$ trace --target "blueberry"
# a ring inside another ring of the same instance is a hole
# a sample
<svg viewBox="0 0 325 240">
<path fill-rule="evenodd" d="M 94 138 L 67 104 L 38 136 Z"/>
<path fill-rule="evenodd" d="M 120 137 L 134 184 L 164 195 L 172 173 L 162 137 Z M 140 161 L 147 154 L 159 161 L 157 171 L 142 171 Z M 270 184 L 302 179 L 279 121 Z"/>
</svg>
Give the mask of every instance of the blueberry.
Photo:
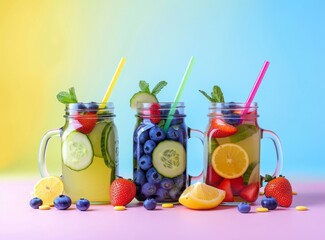
<svg viewBox="0 0 325 240">
<path fill-rule="evenodd" d="M 157 184 L 161 182 L 162 178 L 162 176 L 153 168 L 151 168 L 151 170 L 150 168 L 146 174 L 147 179 L 149 183 Z M 155 170 L 152 170 L 153 169 Z M 152 171 L 149 171 L 150 170 Z"/>
<path fill-rule="evenodd" d="M 221 109 L 222 114 L 227 115 L 232 113 L 233 111 L 233 109 L 237 108 L 237 106 L 235 102 L 228 102 L 226 103 L 222 103 L 222 111 Z"/>
<path fill-rule="evenodd" d="M 86 106 L 88 110 L 88 112 L 95 113 L 97 113 L 98 109 L 98 107 L 97 103 L 93 102 L 89 102 L 91 103 L 86 103 Z"/>
<path fill-rule="evenodd" d="M 160 202 L 166 201 L 169 197 L 170 198 L 168 190 L 161 188 L 160 188 L 156 191 L 156 192 L 155 196 L 156 195 L 155 199 Z"/>
<path fill-rule="evenodd" d="M 262 207 L 266 208 L 270 210 L 273 210 L 277 208 L 278 204 L 275 198 L 271 197 L 266 197 L 262 199 L 261 202 Z"/>
<path fill-rule="evenodd" d="M 141 191 L 145 196 L 151 196 L 155 194 L 157 189 L 155 185 L 156 184 L 153 184 L 148 182 L 146 183 L 142 186 Z"/>
<path fill-rule="evenodd" d="M 138 159 L 144 154 L 143 147 L 141 144 L 134 143 L 133 150 L 133 155 L 134 159 Z"/>
<path fill-rule="evenodd" d="M 149 198 L 145 200 L 143 204 L 144 208 L 146 208 L 148 210 L 154 210 L 156 208 L 157 204 L 156 200 L 152 198 Z"/>
<path fill-rule="evenodd" d="M 156 125 L 157 126 L 152 127 L 149 132 L 149 135 L 150 139 L 156 142 L 159 142 L 165 139 L 166 135 L 164 131 L 162 130 L 164 129 L 162 129 Z"/>
<path fill-rule="evenodd" d="M 173 187 L 175 188 L 173 188 L 169 190 L 169 194 L 172 199 L 173 200 L 178 201 L 179 197 L 180 197 L 182 192 L 181 191 L 179 188 Z"/>
<path fill-rule="evenodd" d="M 184 121 L 184 117 L 181 115 L 180 115 L 178 110 L 176 110 L 174 114 L 174 116 L 171 122 L 171 125 L 178 125 L 183 123 Z"/>
<path fill-rule="evenodd" d="M 168 190 L 172 189 L 174 185 L 174 181 L 172 179 L 168 178 L 163 178 L 160 184 L 160 185 L 163 189 L 167 189 Z"/>
<path fill-rule="evenodd" d="M 166 104 L 162 106 L 161 109 L 161 115 L 163 118 L 167 118 L 170 110 L 171 104 Z"/>
<path fill-rule="evenodd" d="M 145 130 L 146 125 L 142 124 L 140 125 L 136 128 L 136 129 L 134 133 L 133 139 L 135 143 L 137 143 L 144 144 L 149 138 L 149 130 Z"/>
<path fill-rule="evenodd" d="M 144 143 L 143 150 L 145 154 L 150 154 L 148 155 L 152 154 L 153 151 L 156 146 L 156 143 L 152 140 L 148 140 Z"/>
<path fill-rule="evenodd" d="M 29 203 L 32 208 L 37 209 L 43 204 L 43 202 L 40 198 L 34 197 L 35 198 L 31 199 Z"/>
<path fill-rule="evenodd" d="M 241 120 L 241 115 L 236 113 L 229 113 L 231 114 L 227 114 L 224 119 L 225 119 L 226 123 L 230 124 L 231 125 L 235 126 L 239 124 Z"/>
<path fill-rule="evenodd" d="M 69 208 L 70 207 L 72 202 L 71 201 L 70 197 L 65 195 L 61 195 L 57 197 L 54 200 L 54 205 L 57 209 L 61 210 L 65 210 Z"/>
<path fill-rule="evenodd" d="M 177 188 L 182 188 L 185 184 L 185 174 L 182 174 L 173 178 L 174 183 Z"/>
<path fill-rule="evenodd" d="M 151 156 L 147 155 L 144 155 L 138 159 L 138 164 L 142 170 L 147 170 L 152 167 L 152 160 Z"/>
<path fill-rule="evenodd" d="M 137 169 L 134 173 L 134 182 L 136 185 L 140 185 L 142 186 L 146 181 L 144 172 L 141 169 Z"/>
<path fill-rule="evenodd" d="M 250 207 L 249 203 L 244 202 L 240 202 L 242 203 L 239 203 L 237 207 L 239 212 L 244 213 L 249 213 L 251 209 L 251 205 Z"/>
<path fill-rule="evenodd" d="M 79 113 L 77 112 L 85 112 L 83 111 L 87 109 L 87 108 L 84 103 L 73 103 L 75 104 L 70 104 L 69 107 L 69 114 L 71 115 L 75 115 Z"/>
<path fill-rule="evenodd" d="M 169 127 L 167 131 L 167 138 L 171 140 L 178 141 L 180 137 L 181 132 L 179 130 L 172 127 Z"/>
<path fill-rule="evenodd" d="M 81 199 L 77 201 L 76 204 L 77 209 L 79 209 L 81 211 L 85 211 L 89 208 L 90 204 L 89 200 L 88 200 L 84 198 L 79 198 Z"/>
</svg>

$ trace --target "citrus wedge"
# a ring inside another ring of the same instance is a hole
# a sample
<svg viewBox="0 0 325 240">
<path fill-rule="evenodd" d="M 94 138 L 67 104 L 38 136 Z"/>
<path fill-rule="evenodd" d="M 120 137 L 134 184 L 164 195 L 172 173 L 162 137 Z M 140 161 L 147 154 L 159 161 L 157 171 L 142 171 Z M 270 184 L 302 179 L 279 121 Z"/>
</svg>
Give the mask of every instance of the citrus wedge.
<svg viewBox="0 0 325 240">
<path fill-rule="evenodd" d="M 47 205 L 52 204 L 55 198 L 63 193 L 64 186 L 62 181 L 59 177 L 53 176 L 49 176 L 51 177 L 45 177 L 41 179 L 35 184 L 34 189 L 34 196 L 39 198 L 42 199 L 44 205 Z"/>
<path fill-rule="evenodd" d="M 193 185 L 192 185 L 185 189 L 185 190 L 182 194 L 179 199 L 179 202 L 186 207 L 191 209 L 202 210 L 207 209 L 211 209 L 216 207 L 222 202 L 225 197 L 225 191 L 213 187 L 203 183 L 197 183 Z"/>
<path fill-rule="evenodd" d="M 244 149 L 240 146 L 235 144 L 230 143 L 226 143 L 219 146 L 215 149 L 212 155 L 211 162 L 213 168 L 217 174 L 224 178 L 233 179 L 239 177 L 243 175 L 247 169 L 249 164 L 249 159 L 248 155 Z"/>
</svg>

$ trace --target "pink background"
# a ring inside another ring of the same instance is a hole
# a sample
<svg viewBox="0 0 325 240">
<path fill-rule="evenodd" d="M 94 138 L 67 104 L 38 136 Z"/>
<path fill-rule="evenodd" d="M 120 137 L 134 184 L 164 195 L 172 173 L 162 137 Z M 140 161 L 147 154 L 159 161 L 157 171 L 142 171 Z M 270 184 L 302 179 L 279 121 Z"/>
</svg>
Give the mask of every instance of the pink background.
<svg viewBox="0 0 325 240">
<path fill-rule="evenodd" d="M 180 205 L 170 209 L 164 209 L 159 206 L 155 211 L 148 211 L 139 204 L 131 203 L 125 211 L 115 211 L 111 205 L 91 206 L 89 210 L 85 212 L 78 211 L 73 204 L 69 210 L 61 211 L 54 208 L 47 210 L 32 209 L 28 204 L 31 197 L 28 193 L 32 191 L 36 179 L 31 179 L 27 181 L 17 180 L 0 181 L 0 187 L 2 194 L 0 200 L 0 239 L 125 239 L 219 239 L 223 240 L 230 239 L 310 239 L 318 239 L 325 234 L 325 230 L 321 223 L 325 218 L 325 182 L 293 183 L 293 189 L 298 192 L 290 208 L 281 208 L 265 213 L 256 213 L 254 208 L 259 207 L 260 199 L 258 199 L 249 214 L 240 214 L 235 207 L 220 206 L 213 210 L 203 211 L 190 210 Z M 294 209 L 298 205 L 308 206 L 309 211 L 298 211 Z"/>
</svg>

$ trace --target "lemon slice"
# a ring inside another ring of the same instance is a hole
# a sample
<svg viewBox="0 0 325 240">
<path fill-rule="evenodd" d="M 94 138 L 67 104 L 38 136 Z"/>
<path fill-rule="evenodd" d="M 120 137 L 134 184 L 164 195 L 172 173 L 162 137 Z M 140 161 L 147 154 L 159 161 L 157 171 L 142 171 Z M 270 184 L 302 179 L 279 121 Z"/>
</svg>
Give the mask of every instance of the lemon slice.
<svg viewBox="0 0 325 240">
<path fill-rule="evenodd" d="M 186 207 L 199 210 L 202 209 L 209 209 L 217 207 L 223 200 L 225 197 L 225 191 L 213 187 L 203 183 L 197 183 L 193 185 L 192 185 L 185 189 L 185 190 L 182 194 L 179 199 L 179 202 Z"/>
<path fill-rule="evenodd" d="M 219 146 L 213 152 L 211 160 L 212 166 L 216 173 L 222 177 L 230 179 L 234 179 L 243 175 L 247 169 L 249 165 L 249 159 L 248 155 L 244 149 L 240 146 L 235 144 L 230 143 L 226 143 Z"/>
<path fill-rule="evenodd" d="M 42 199 L 44 205 L 48 205 L 52 204 L 55 198 L 63 193 L 64 186 L 62 181 L 59 177 L 53 176 L 49 176 L 51 177 L 45 177 L 41 179 L 35 184 L 34 189 L 34 196 L 39 198 Z"/>
</svg>

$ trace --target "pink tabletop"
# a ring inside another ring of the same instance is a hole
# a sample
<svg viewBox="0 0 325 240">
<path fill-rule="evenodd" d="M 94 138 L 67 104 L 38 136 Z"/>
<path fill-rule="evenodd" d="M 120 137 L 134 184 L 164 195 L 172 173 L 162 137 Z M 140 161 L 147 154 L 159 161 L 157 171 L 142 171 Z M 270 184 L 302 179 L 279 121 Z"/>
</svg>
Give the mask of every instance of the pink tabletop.
<svg viewBox="0 0 325 240">
<path fill-rule="evenodd" d="M 325 181 L 303 183 L 292 183 L 294 190 L 298 192 L 290 208 L 281 208 L 265 213 L 256 213 L 254 208 L 259 207 L 260 199 L 258 199 L 249 214 L 242 214 L 238 212 L 236 207 L 230 207 L 220 206 L 213 210 L 203 211 L 190 210 L 180 205 L 170 209 L 166 209 L 159 207 L 153 211 L 147 211 L 139 204 L 133 203 L 124 211 L 114 211 L 112 206 L 108 205 L 98 206 L 91 206 L 89 210 L 85 212 L 78 211 L 73 204 L 69 210 L 61 211 L 54 208 L 47 210 L 36 210 L 29 207 L 30 194 L 37 179 L 21 180 L 10 180 L 0 179 L 0 239 L 94 239 L 172 239 L 259 239 L 320 239 L 320 236 L 325 236 L 325 230 L 323 221 L 325 217 Z M 298 211 L 294 209 L 298 205 L 308 206 L 309 211 Z"/>
</svg>

